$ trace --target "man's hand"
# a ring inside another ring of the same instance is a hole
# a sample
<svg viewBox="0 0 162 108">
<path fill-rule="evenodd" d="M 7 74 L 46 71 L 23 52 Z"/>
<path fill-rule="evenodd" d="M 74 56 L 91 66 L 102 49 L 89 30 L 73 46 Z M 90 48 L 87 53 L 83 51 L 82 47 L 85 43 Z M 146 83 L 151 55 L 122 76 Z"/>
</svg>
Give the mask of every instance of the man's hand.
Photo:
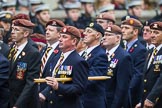
<svg viewBox="0 0 162 108">
<path fill-rule="evenodd" d="M 139 103 L 134 107 L 137 108 L 141 108 L 141 103 Z"/>
<path fill-rule="evenodd" d="M 46 99 L 46 97 L 41 93 L 39 93 L 39 98 L 41 102 L 44 102 Z"/>
<path fill-rule="evenodd" d="M 58 88 L 58 81 L 53 77 L 47 77 L 45 78 L 46 80 L 47 85 L 51 86 L 54 90 L 57 90 Z"/>
<path fill-rule="evenodd" d="M 154 103 L 153 103 L 147 99 L 144 101 L 144 108 L 153 108 L 154 107 Z"/>
</svg>

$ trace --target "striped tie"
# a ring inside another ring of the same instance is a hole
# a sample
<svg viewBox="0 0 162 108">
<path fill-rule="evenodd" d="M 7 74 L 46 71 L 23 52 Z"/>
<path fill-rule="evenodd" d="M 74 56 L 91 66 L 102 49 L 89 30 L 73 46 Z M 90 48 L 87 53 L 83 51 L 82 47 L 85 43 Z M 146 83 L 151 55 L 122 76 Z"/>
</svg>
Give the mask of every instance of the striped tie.
<svg viewBox="0 0 162 108">
<path fill-rule="evenodd" d="M 45 65 L 46 64 L 49 51 L 53 48 L 51 47 L 47 47 L 47 48 L 42 58 L 42 62 L 41 67 L 40 77 L 42 77 L 42 75 Z"/>
<path fill-rule="evenodd" d="M 149 61 L 147 68 L 148 69 L 153 62 L 154 60 L 155 55 L 156 56 L 158 50 L 155 48 L 154 49 L 152 53 L 152 55 Z"/>
<path fill-rule="evenodd" d="M 63 53 L 62 53 L 58 61 L 57 66 L 55 66 L 54 75 L 55 76 L 57 72 L 58 72 L 60 67 L 62 64 L 64 57 Z"/>
<path fill-rule="evenodd" d="M 9 59 L 10 61 L 13 56 L 15 51 L 16 45 L 13 45 L 13 46 L 10 51 L 8 57 L 8 61 Z"/>
<path fill-rule="evenodd" d="M 16 59 L 16 53 L 17 55 L 18 49 L 16 47 L 13 53 L 13 59 L 14 63 Z"/>
<path fill-rule="evenodd" d="M 81 56 L 82 57 L 85 59 L 86 59 L 87 53 L 85 50 Z"/>
</svg>

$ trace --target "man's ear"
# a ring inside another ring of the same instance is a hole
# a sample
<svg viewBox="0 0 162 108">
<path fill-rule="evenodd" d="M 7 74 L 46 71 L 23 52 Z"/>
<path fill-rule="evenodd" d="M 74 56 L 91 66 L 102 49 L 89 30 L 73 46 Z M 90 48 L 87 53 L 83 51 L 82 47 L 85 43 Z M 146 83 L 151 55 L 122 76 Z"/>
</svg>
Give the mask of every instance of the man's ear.
<svg viewBox="0 0 162 108">
<path fill-rule="evenodd" d="M 24 37 L 28 37 L 30 33 L 28 32 L 30 31 L 24 31 Z"/>
</svg>

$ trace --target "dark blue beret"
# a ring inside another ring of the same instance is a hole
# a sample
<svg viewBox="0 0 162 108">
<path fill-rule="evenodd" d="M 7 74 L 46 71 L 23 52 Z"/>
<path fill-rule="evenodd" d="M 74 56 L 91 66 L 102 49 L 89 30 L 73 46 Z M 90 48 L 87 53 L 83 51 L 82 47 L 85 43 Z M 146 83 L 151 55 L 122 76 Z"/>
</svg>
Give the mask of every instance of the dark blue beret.
<svg viewBox="0 0 162 108">
<path fill-rule="evenodd" d="M 104 30 L 101 25 L 100 25 L 95 22 L 91 22 L 93 23 L 90 23 L 87 27 L 94 29 L 96 31 L 101 33 L 103 37 L 104 35 Z"/>
<path fill-rule="evenodd" d="M 151 22 L 152 23 L 157 21 L 152 19 L 150 20 L 148 20 L 143 23 L 143 26 L 150 26 Z"/>
</svg>

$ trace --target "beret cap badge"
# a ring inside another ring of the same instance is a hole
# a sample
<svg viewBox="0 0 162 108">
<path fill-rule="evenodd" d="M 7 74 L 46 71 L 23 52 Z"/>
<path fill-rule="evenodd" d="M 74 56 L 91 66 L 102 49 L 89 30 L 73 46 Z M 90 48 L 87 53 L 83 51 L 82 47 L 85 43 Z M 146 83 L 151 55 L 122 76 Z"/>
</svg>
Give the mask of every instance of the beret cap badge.
<svg viewBox="0 0 162 108">
<path fill-rule="evenodd" d="M 94 23 L 90 23 L 89 26 L 92 27 L 94 26 Z"/>
<path fill-rule="evenodd" d="M 110 26 L 105 30 L 110 31 L 111 31 L 111 27 Z"/>
<path fill-rule="evenodd" d="M 54 22 L 53 20 L 52 25 L 57 25 L 55 21 Z"/>
<path fill-rule="evenodd" d="M 158 24 L 155 23 L 153 26 L 153 28 L 158 28 Z"/>
<path fill-rule="evenodd" d="M 8 20 L 9 18 L 10 20 L 11 16 L 10 14 L 6 14 L 5 16 Z"/>
<path fill-rule="evenodd" d="M 64 34 L 67 30 L 67 28 L 63 28 L 63 29 Z"/>
<path fill-rule="evenodd" d="M 131 20 L 128 22 L 132 25 L 134 22 L 135 21 Z"/>
</svg>

